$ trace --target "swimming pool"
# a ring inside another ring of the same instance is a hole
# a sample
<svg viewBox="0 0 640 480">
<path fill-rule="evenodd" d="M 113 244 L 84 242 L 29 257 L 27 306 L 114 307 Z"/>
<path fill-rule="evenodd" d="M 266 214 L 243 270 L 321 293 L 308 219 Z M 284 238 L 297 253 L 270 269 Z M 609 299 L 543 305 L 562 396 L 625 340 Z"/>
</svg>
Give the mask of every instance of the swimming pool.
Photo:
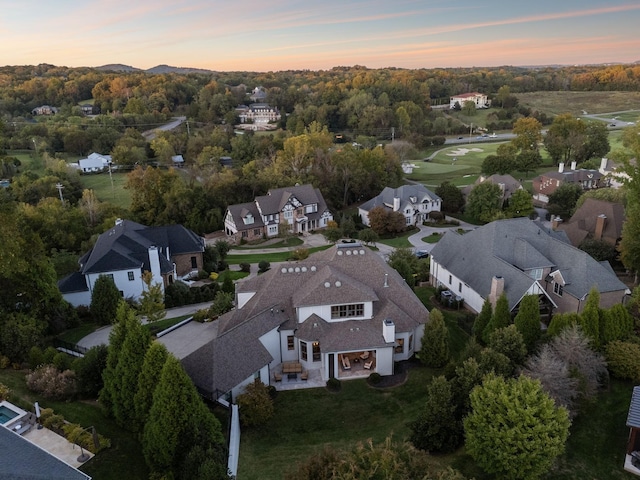
<svg viewBox="0 0 640 480">
<path fill-rule="evenodd" d="M 4 405 L 0 405 L 0 425 L 3 425 L 7 423 L 11 420 L 19 415 L 20 415 L 20 413 L 15 411 L 8 407 Z"/>
</svg>

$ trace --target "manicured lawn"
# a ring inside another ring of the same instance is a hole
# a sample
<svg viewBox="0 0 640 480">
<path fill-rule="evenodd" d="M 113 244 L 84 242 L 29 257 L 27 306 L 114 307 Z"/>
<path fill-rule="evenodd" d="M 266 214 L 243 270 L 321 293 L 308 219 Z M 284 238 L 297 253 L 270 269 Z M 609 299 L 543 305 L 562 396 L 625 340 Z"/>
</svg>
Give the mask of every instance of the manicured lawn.
<svg viewBox="0 0 640 480">
<path fill-rule="evenodd" d="M 278 262 L 285 262 L 291 258 L 291 252 L 273 252 L 275 253 L 253 254 L 239 254 L 229 255 L 225 257 L 225 261 L 229 264 L 252 263 L 258 263 L 264 260 L 271 263 Z M 310 254 L 318 251 L 325 250 L 331 247 L 331 245 L 325 245 L 327 246 L 316 247 L 308 249 Z"/>
<path fill-rule="evenodd" d="M 144 327 L 148 329 L 152 335 L 154 335 L 192 316 L 193 315 L 184 315 L 179 317 L 171 318 L 165 318 L 161 320 L 151 323 L 145 324 Z"/>
<path fill-rule="evenodd" d="M 218 283 L 223 283 L 226 277 L 230 277 L 232 281 L 235 281 L 239 279 L 247 277 L 249 274 L 248 272 L 244 272 L 237 270 L 224 270 L 224 271 L 220 273 L 217 279 Z"/>
<path fill-rule="evenodd" d="M 303 244 L 304 242 L 301 238 L 297 237 L 292 237 L 285 239 L 283 239 L 277 242 L 264 245 L 264 244 L 247 245 L 237 246 L 232 247 L 236 250 L 266 249 L 269 248 L 278 248 L 293 247 L 298 246 Z"/>
<path fill-rule="evenodd" d="M 431 243 L 436 243 L 441 239 L 443 234 L 435 232 L 430 235 L 422 238 L 422 242 L 433 244 Z"/>
<path fill-rule="evenodd" d="M 379 239 L 376 243 L 380 243 L 396 248 L 411 248 L 412 244 L 409 242 L 408 237 L 412 235 L 418 231 L 416 229 L 412 229 L 396 237 L 387 239 L 383 238 Z"/>
<path fill-rule="evenodd" d="M 94 331 L 98 328 L 98 325 L 91 323 L 83 324 L 78 327 L 68 330 L 59 335 L 57 338 L 63 341 L 73 344 L 77 344 L 80 340 Z"/>
<path fill-rule="evenodd" d="M 131 203 L 131 192 L 123 187 L 126 183 L 127 173 L 113 173 L 111 176 L 107 173 L 99 173 L 101 174 L 83 175 L 80 177 L 82 183 L 85 188 L 93 190 L 100 201 L 107 201 L 123 208 L 129 208 Z M 111 177 L 113 180 L 113 186 L 112 188 Z"/>
</svg>

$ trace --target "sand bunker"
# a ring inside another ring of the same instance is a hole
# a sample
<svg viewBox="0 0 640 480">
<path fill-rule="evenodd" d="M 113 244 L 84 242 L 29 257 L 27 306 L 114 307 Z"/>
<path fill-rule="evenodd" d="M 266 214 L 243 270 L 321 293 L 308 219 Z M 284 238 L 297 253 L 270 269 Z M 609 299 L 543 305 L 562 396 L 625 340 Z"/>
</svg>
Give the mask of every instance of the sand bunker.
<svg viewBox="0 0 640 480">
<path fill-rule="evenodd" d="M 454 150 L 449 153 L 445 154 L 448 156 L 453 156 L 455 157 L 459 156 L 463 156 L 470 152 L 482 152 L 483 150 L 479 148 L 459 148 L 455 150 Z"/>
</svg>

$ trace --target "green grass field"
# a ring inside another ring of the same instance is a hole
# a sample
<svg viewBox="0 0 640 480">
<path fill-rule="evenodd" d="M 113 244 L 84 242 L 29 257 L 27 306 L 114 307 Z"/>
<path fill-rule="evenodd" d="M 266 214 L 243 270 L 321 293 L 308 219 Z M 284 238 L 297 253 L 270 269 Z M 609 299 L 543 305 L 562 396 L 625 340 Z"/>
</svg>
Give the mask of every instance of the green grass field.
<svg viewBox="0 0 640 480">
<path fill-rule="evenodd" d="M 131 201 L 131 195 L 130 191 L 124 188 L 128 176 L 124 173 L 113 173 L 111 176 L 107 173 L 99 173 L 101 174 L 83 175 L 80 177 L 82 183 L 85 188 L 93 190 L 100 201 L 107 201 L 123 208 L 129 208 Z"/>
</svg>

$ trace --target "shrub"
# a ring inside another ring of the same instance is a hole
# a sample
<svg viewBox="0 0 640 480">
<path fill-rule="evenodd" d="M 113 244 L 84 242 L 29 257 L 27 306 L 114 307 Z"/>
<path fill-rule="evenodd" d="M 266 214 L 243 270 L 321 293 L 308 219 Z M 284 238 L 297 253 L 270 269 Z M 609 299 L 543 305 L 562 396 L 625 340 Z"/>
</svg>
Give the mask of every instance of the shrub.
<svg viewBox="0 0 640 480">
<path fill-rule="evenodd" d="M 244 263 L 244 262 L 239 264 L 240 270 L 243 272 L 250 273 L 250 269 L 251 265 L 248 263 Z"/>
<path fill-rule="evenodd" d="M 326 385 L 326 386 L 328 390 L 336 392 L 341 390 L 341 381 L 334 377 L 332 377 L 327 380 Z"/>
<path fill-rule="evenodd" d="M 72 357 L 67 354 L 62 352 L 58 352 L 53 359 L 53 364 L 58 370 L 62 371 L 67 370 L 71 367 Z"/>
<path fill-rule="evenodd" d="M 44 360 L 44 354 L 41 348 L 34 345 L 30 350 L 28 360 L 29 366 L 32 370 L 45 363 Z"/>
<path fill-rule="evenodd" d="M 41 414 L 41 422 L 44 427 L 51 430 L 58 431 L 62 430 L 65 423 L 65 418 L 61 415 L 51 413 L 51 414 L 45 417 Z"/>
<path fill-rule="evenodd" d="M 294 250 L 292 253 L 292 259 L 298 261 L 308 258 L 309 254 L 309 250 L 305 248 L 301 248 Z"/>
<path fill-rule="evenodd" d="M 272 397 L 270 395 L 268 387 L 258 380 L 253 383 L 246 386 L 244 393 L 237 396 L 237 402 L 239 409 L 240 419 L 242 424 L 247 427 L 262 425 L 272 418 L 274 413 L 274 406 Z"/>
<path fill-rule="evenodd" d="M 10 389 L 6 386 L 4 384 L 0 384 L 0 402 L 6 400 L 8 397 L 10 393 Z"/>
<path fill-rule="evenodd" d="M 69 369 L 61 372 L 53 365 L 43 365 L 27 375 L 26 378 L 27 387 L 31 390 L 37 392 L 50 399 L 68 399 L 74 396 L 76 392 L 76 384 L 75 373 Z"/>
<path fill-rule="evenodd" d="M 50 346 L 51 347 L 47 347 L 43 353 L 43 364 L 51 364 L 53 363 L 53 359 L 59 352 L 55 348 Z"/>
<path fill-rule="evenodd" d="M 110 440 L 99 434 L 97 435 L 98 441 L 98 445 L 96 446 L 93 439 L 93 435 L 90 428 L 84 429 L 81 425 L 68 423 L 66 423 L 61 427 L 68 441 L 77 445 L 81 445 L 84 449 L 89 451 L 94 454 L 105 448 L 111 447 Z"/>
<path fill-rule="evenodd" d="M 8 357 L 4 355 L 0 355 L 0 369 L 4 369 L 8 368 L 11 363 L 9 358 Z"/>
<path fill-rule="evenodd" d="M 637 361 L 640 356 L 640 345 L 634 343 L 622 341 L 612 341 L 606 347 L 605 354 L 609 370 L 613 376 L 622 379 L 628 379 L 637 383 L 640 379 L 640 362 Z"/>
<path fill-rule="evenodd" d="M 369 384 L 373 385 L 377 385 L 382 381 L 382 377 L 379 373 L 375 372 L 374 372 L 369 375 L 368 380 Z"/>
<path fill-rule="evenodd" d="M 263 260 L 261 261 L 260 261 L 258 265 L 259 271 L 261 273 L 263 273 L 269 270 L 270 268 L 270 262 Z"/>
<path fill-rule="evenodd" d="M 199 310 L 193 314 L 193 320 L 202 323 L 206 321 L 210 318 L 209 315 L 208 310 L 201 309 Z"/>
</svg>

